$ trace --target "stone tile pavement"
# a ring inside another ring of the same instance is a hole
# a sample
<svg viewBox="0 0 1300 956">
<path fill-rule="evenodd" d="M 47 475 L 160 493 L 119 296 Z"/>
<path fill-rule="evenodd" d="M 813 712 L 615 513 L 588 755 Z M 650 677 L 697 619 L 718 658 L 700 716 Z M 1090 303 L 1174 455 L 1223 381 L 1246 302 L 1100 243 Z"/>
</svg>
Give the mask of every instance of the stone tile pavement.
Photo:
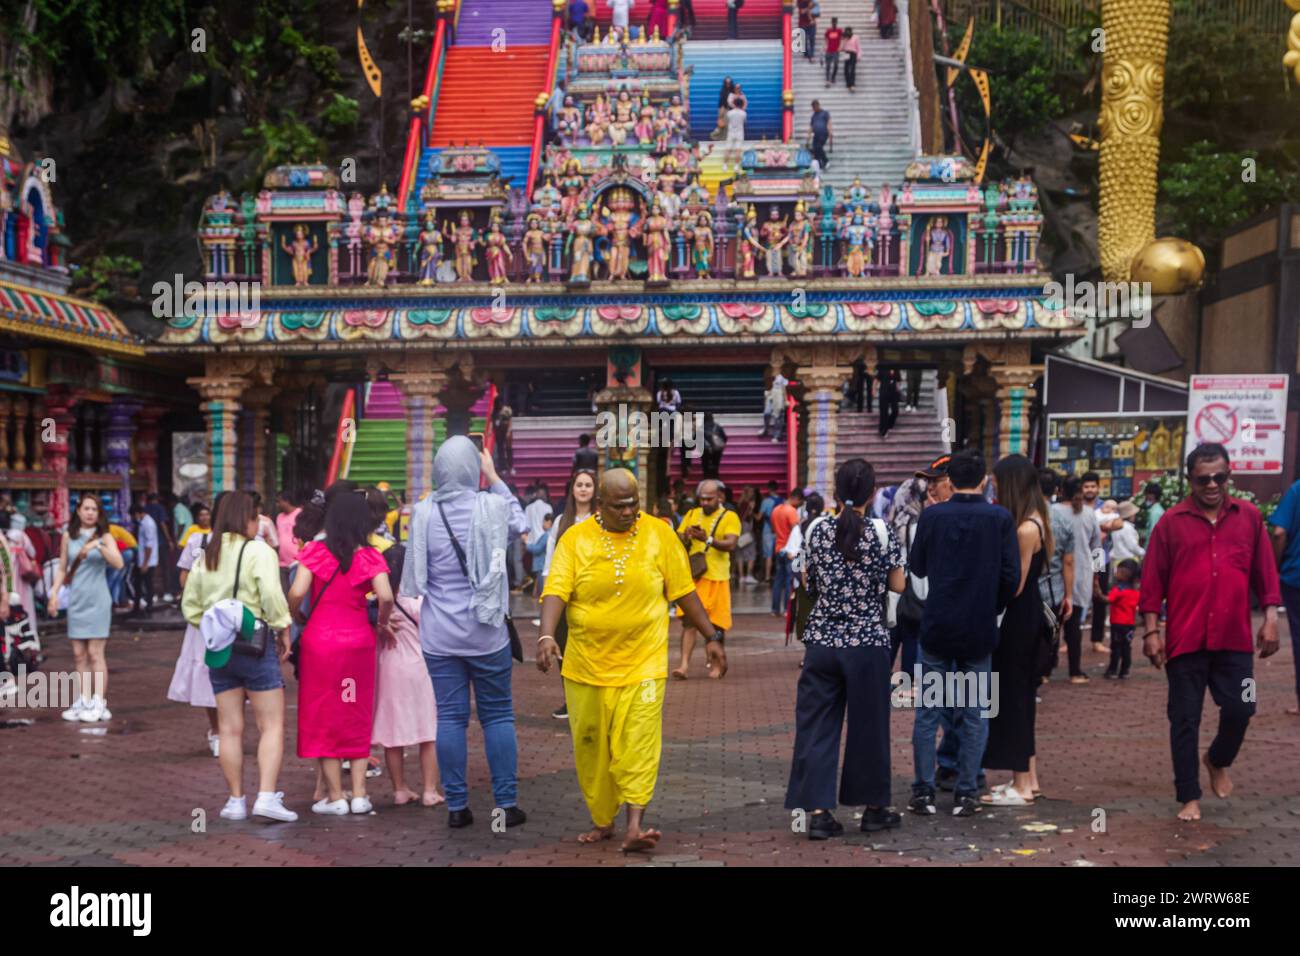
<svg viewBox="0 0 1300 956">
<path fill-rule="evenodd" d="M 740 865 L 1262 866 L 1300 864 L 1300 720 L 1282 712 L 1292 702 L 1293 662 L 1284 627 L 1283 652 L 1257 665 L 1260 708 L 1233 773 L 1238 787 L 1230 802 L 1207 796 L 1200 824 L 1175 821 L 1163 677 L 1142 660 L 1127 683 L 1101 681 L 1104 656 L 1086 651 L 1092 684 L 1074 687 L 1057 680 L 1043 688 L 1038 727 L 1040 774 L 1047 798 L 1024 810 L 988 810 L 974 819 L 952 819 L 945 794 L 937 818 L 905 816 L 901 830 L 867 836 L 851 826 L 845 839 L 815 844 L 791 832 L 791 814 L 782 807 L 792 745 L 792 714 L 801 647 L 784 645 L 778 620 L 763 614 L 743 614 L 729 639 L 731 673 L 722 683 L 705 680 L 698 651 L 696 679 L 668 685 L 662 772 L 648 819 L 666 833 L 654 855 L 625 857 L 614 842 L 586 848 L 573 839 L 588 823 L 573 771 L 567 725 L 549 715 L 562 699 L 557 675 L 542 676 L 530 663 L 514 670 L 520 757 L 520 803 L 530 815 L 526 826 L 494 834 L 489 779 L 477 725 L 470 729 L 471 829 L 450 831 L 443 808 L 393 807 L 387 776 L 371 781 L 377 812 L 364 817 L 319 818 L 309 812 L 314 766 L 294 756 L 294 682 L 289 678 L 289 741 L 281 783 L 288 805 L 303 814 L 298 824 L 229 823 L 216 816 L 226 796 L 219 769 L 206 750 L 204 713 L 164 697 L 182 632 L 124 622 L 110 641 L 112 722 L 106 728 L 63 722 L 55 710 L 0 710 L 0 754 L 9 796 L 0 819 L 0 865 L 186 866 L 205 865 L 735 866 Z M 892 720 L 894 799 L 901 806 L 909 796 L 911 711 L 895 710 Z M 49 642 L 47 670 L 67 669 L 72 658 L 65 639 Z M 252 720 L 246 744 L 246 782 L 254 787 Z M 1208 701 L 1203 739 L 1208 745 L 1215 719 Z M 520 633 L 528 649 L 536 633 L 524 618 Z M 195 832 L 200 809 L 207 828 Z M 1103 810 L 1105 829 L 1092 829 Z M 412 750 L 407 774 L 418 770 Z"/>
</svg>

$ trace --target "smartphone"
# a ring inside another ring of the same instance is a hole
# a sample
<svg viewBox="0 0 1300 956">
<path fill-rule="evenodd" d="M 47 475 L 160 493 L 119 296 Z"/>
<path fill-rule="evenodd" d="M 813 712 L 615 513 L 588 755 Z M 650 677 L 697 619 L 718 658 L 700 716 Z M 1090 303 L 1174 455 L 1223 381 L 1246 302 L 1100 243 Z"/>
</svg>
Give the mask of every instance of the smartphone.
<svg viewBox="0 0 1300 956">
<path fill-rule="evenodd" d="M 483 433 L 477 432 L 472 432 L 467 435 L 481 453 L 484 449 L 484 437 Z"/>
</svg>

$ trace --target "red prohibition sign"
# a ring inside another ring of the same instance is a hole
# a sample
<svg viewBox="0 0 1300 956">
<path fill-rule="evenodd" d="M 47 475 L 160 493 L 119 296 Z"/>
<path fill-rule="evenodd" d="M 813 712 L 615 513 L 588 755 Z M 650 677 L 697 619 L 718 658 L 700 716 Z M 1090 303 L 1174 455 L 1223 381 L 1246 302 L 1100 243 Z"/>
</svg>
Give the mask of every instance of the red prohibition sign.
<svg viewBox="0 0 1300 956">
<path fill-rule="evenodd" d="M 1203 442 L 1226 443 L 1236 435 L 1238 428 L 1236 412 L 1232 407 L 1222 403 L 1213 403 L 1204 407 L 1198 414 L 1195 421 L 1195 428 L 1198 439 Z"/>
</svg>

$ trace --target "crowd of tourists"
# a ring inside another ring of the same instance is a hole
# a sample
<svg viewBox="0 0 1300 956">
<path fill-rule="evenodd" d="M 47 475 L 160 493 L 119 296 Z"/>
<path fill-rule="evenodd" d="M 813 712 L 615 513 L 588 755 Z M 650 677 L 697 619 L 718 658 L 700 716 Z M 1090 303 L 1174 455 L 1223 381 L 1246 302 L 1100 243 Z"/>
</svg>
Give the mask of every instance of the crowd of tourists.
<svg viewBox="0 0 1300 956">
<path fill-rule="evenodd" d="M 434 459 L 435 491 L 414 505 L 399 541 L 399 513 L 391 493 L 342 480 L 301 500 L 281 493 L 273 519 L 252 492 L 231 491 L 188 507 L 150 496 L 132 509 L 129 548 L 95 495 L 77 501 L 71 528 L 56 543 L 42 542 L 53 570 L 47 585 L 30 573 L 45 559 L 13 506 L 0 500 L 0 583 L 12 594 L 5 617 L 37 616 L 32 599 L 43 589 L 47 614 L 64 614 L 84 695 L 62 714 L 67 721 L 109 721 L 107 647 L 114 612 L 111 575 L 133 568 L 168 596 L 172 547 L 185 630 L 167 697 L 205 710 L 207 744 L 228 785 L 223 819 L 247 818 L 242 742 L 247 704 L 257 727 L 257 790 L 250 814 L 279 822 L 298 819 L 278 788 L 286 737 L 285 664 L 297 679 L 296 745 L 299 758 L 317 762 L 312 812 L 327 815 L 374 813 L 367 781 L 387 767 L 394 804 L 446 805 L 451 828 L 472 825 L 466 770 L 471 691 L 491 777 L 492 798 L 504 827 L 522 825 L 511 667 L 526 656 L 509 610 L 512 584 L 538 599 L 536 665 L 545 672 L 561 663 L 563 702 L 554 714 L 570 725 L 577 777 L 593 823 L 583 842 L 608 840 L 626 804 L 625 850 L 650 849 L 662 835 L 644 819 L 657 781 L 666 682 L 689 679 L 695 648 L 703 643 L 708 678 L 725 677 L 734 588 L 769 584 L 772 612 L 804 646 L 796 694 L 794 750 L 786 801 L 813 840 L 838 836 L 837 806 L 862 806 L 865 832 L 898 827 L 903 815 L 891 805 L 890 719 L 893 708 L 913 708 L 911 813 L 934 815 L 939 791 L 951 790 L 953 815 L 1032 805 L 1043 793 L 1035 735 L 1036 707 L 1063 655 L 1069 684 L 1087 684 L 1081 661 L 1085 626 L 1096 650 L 1110 649 L 1105 677 L 1122 682 L 1133 670 L 1133 647 L 1167 675 L 1171 749 L 1180 819 L 1199 819 L 1202 766 L 1217 796 L 1231 795 L 1230 772 L 1256 704 L 1239 689 L 1253 678 L 1253 658 L 1276 653 L 1278 607 L 1300 590 L 1300 481 L 1265 524 L 1258 508 L 1229 493 L 1230 460 L 1221 445 L 1200 445 L 1186 459 L 1190 495 L 1166 509 L 1158 482 L 1143 488 L 1142 502 L 1106 500 L 1097 474 L 1061 476 L 1012 454 L 991 468 L 972 450 L 941 456 L 896 487 L 878 488 L 872 464 L 858 457 L 838 466 L 832 502 L 808 488 L 730 488 L 713 476 L 688 489 L 681 479 L 645 513 L 636 477 L 617 467 L 598 472 L 584 442 L 558 508 L 540 482 L 520 496 L 499 476 L 492 455 L 459 435 L 443 442 Z M 1217 735 L 1202 756 L 1197 736 L 1207 687 L 1220 713 Z M 407 786 L 405 748 L 419 754 L 419 785 Z M 669 671 L 671 619 L 681 621 L 677 662 Z M 1264 613 L 1257 632 L 1251 627 L 1251 593 Z M 989 771 L 1009 778 L 988 788 Z"/>
</svg>

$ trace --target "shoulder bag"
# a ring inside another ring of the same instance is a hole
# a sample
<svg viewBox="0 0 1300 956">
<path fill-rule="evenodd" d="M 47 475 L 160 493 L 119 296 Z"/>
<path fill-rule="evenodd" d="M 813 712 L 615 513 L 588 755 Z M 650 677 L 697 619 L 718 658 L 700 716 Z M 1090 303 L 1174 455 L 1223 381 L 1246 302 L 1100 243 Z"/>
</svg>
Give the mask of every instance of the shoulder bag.
<svg viewBox="0 0 1300 956">
<path fill-rule="evenodd" d="M 689 554 L 689 560 L 690 572 L 693 580 L 699 580 L 707 571 L 707 552 L 710 546 L 707 542 L 703 550 Z M 715 534 L 722 519 L 726 513 L 726 509 L 720 508 L 722 512 L 715 521 L 709 536 L 711 537 Z"/>
<path fill-rule="evenodd" d="M 464 575 L 472 584 L 465 552 L 450 526 L 441 502 L 437 502 L 437 507 L 445 529 Z M 508 608 L 508 603 L 505 613 L 505 623 L 510 643 L 511 655 L 514 660 L 523 662 L 522 645 Z"/>
<path fill-rule="evenodd" d="M 1046 573 L 1039 577 L 1046 577 L 1050 600 L 1042 601 L 1043 611 L 1043 621 L 1040 632 L 1040 640 L 1038 644 L 1037 671 L 1039 676 L 1047 676 L 1055 665 L 1059 652 L 1059 646 L 1064 623 L 1059 614 L 1060 604 L 1056 602 L 1050 569 L 1050 558 L 1044 553 Z M 1045 549 L 1045 538 L 1040 525 L 1040 542 Z"/>
<path fill-rule="evenodd" d="M 270 630 L 269 626 L 265 621 L 257 620 L 251 637 L 247 639 L 236 639 L 232 646 L 232 653 L 247 657 L 260 658 L 265 654 L 270 644 L 269 637 Z M 249 542 L 245 540 L 241 546 L 237 561 L 235 572 L 235 581 L 231 597 L 238 600 L 239 578 L 243 552 Z"/>
<path fill-rule="evenodd" d="M 288 659 L 293 668 L 295 677 L 297 679 L 300 654 L 300 648 L 302 635 L 313 611 L 338 573 L 339 567 L 336 563 L 336 568 L 327 580 L 316 599 L 308 604 L 305 613 L 300 609 L 298 627 L 292 641 Z"/>
</svg>

